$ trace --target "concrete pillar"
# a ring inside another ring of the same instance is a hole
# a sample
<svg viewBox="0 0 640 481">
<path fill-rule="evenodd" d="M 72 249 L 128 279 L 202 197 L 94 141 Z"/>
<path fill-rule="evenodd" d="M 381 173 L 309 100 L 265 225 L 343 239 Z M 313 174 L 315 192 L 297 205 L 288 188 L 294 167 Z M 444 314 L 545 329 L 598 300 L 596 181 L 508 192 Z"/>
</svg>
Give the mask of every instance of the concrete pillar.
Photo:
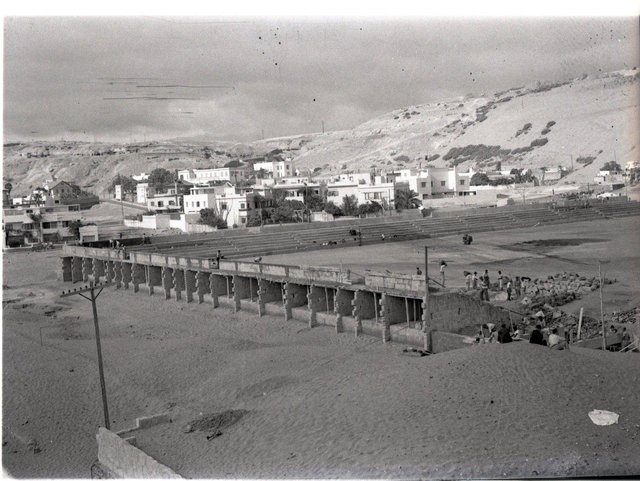
<svg viewBox="0 0 640 481">
<path fill-rule="evenodd" d="M 114 261 L 113 263 L 114 273 L 114 282 L 117 289 L 121 288 L 122 282 L 122 262 L 118 261 Z"/>
<path fill-rule="evenodd" d="M 104 261 L 105 273 L 105 281 L 108 282 L 112 282 L 115 275 L 113 267 L 113 261 Z"/>
<path fill-rule="evenodd" d="M 422 329 L 424 333 L 424 349 L 429 352 L 431 352 L 433 347 L 432 338 L 432 324 L 433 314 L 431 311 L 428 320 L 426 313 L 427 312 L 426 305 L 426 297 L 422 297 L 422 303 L 423 313 L 421 317 L 423 325 Z M 434 296 L 429 296 L 431 300 Z"/>
<path fill-rule="evenodd" d="M 241 307 L 241 300 L 246 299 L 251 297 L 251 279 L 249 278 L 236 275 L 233 275 L 233 290 L 234 308 L 234 312 L 240 311 Z"/>
<path fill-rule="evenodd" d="M 75 257 L 75 255 L 72 259 L 72 282 L 76 283 L 74 282 L 82 281 L 83 279 L 82 264 L 83 262 L 81 257 Z"/>
<path fill-rule="evenodd" d="M 128 289 L 130 284 L 132 280 L 132 264 L 127 262 L 123 262 L 122 265 L 122 281 L 124 289 Z"/>
<path fill-rule="evenodd" d="M 193 295 L 196 290 L 196 272 L 192 270 L 184 269 L 185 286 L 186 300 L 188 303 L 193 301 Z"/>
<path fill-rule="evenodd" d="M 147 283 L 149 290 L 149 295 L 153 295 L 155 290 L 155 286 L 162 286 L 162 271 L 160 266 L 153 266 L 149 265 L 147 268 Z"/>
<path fill-rule="evenodd" d="M 355 335 L 358 336 L 362 331 L 362 321 L 368 319 L 373 319 L 378 317 L 378 306 L 375 305 L 375 299 L 373 293 L 363 290 L 355 290 L 353 301 L 352 300 L 353 309 L 352 313 L 356 321 L 356 328 Z"/>
<path fill-rule="evenodd" d="M 93 264 L 93 277 L 96 282 L 100 282 L 101 278 L 105 277 L 105 261 L 97 259 L 94 259 Z"/>
<path fill-rule="evenodd" d="M 323 287 L 311 285 L 308 292 L 309 318 L 309 327 L 315 327 L 317 324 L 317 312 L 327 311 L 327 290 Z"/>
<path fill-rule="evenodd" d="M 211 294 L 214 308 L 219 307 L 219 296 L 225 297 L 227 294 L 227 280 L 226 276 L 215 274 L 217 273 L 211 273 L 209 277 L 210 289 Z"/>
<path fill-rule="evenodd" d="M 72 265 L 73 257 L 61 257 L 61 269 L 59 278 L 64 282 L 72 282 Z"/>
<path fill-rule="evenodd" d="M 383 324 L 382 339 L 382 343 L 387 343 L 391 340 L 390 327 L 390 321 L 392 316 L 393 308 L 392 296 L 389 296 L 383 293 L 379 298 L 380 312 L 381 317 L 380 318 Z"/>
<path fill-rule="evenodd" d="M 93 259 L 88 257 L 84 257 L 86 258 L 83 258 L 82 267 L 82 279 L 85 283 L 89 280 L 89 276 L 93 276 Z"/>
<path fill-rule="evenodd" d="M 307 301 L 307 293 L 306 286 L 295 284 L 287 281 L 284 286 L 285 290 L 284 298 L 285 312 L 285 320 L 292 320 L 292 307 L 299 307 L 305 305 Z"/>
<path fill-rule="evenodd" d="M 268 302 L 282 302 L 282 288 L 279 283 L 268 281 L 264 279 L 258 279 L 258 308 L 259 316 L 265 315 L 265 304 Z"/>
<path fill-rule="evenodd" d="M 183 269 L 174 268 L 172 269 L 173 281 L 173 285 L 175 292 L 176 300 L 182 300 L 182 292 L 185 288 L 185 278 Z"/>
<path fill-rule="evenodd" d="M 171 299 L 171 290 L 173 287 L 173 269 L 164 265 L 162 268 L 162 283 L 163 289 L 165 293 L 165 299 Z"/>
<path fill-rule="evenodd" d="M 146 269 L 144 265 L 138 264 L 132 264 L 132 280 L 134 292 L 139 292 L 139 285 L 146 283 Z"/>
<path fill-rule="evenodd" d="M 208 292 L 210 292 L 209 276 L 206 272 L 200 271 L 196 271 L 196 277 L 195 281 L 196 285 L 196 290 L 198 302 L 200 304 L 204 302 L 204 295 Z"/>
</svg>

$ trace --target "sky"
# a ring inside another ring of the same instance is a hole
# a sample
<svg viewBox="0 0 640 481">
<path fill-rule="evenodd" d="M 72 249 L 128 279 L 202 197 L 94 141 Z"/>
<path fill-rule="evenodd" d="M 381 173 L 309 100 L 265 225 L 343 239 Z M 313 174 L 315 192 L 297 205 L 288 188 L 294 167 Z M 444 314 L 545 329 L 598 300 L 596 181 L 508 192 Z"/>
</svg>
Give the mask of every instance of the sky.
<svg viewBox="0 0 640 481">
<path fill-rule="evenodd" d="M 348 129 L 394 109 L 470 94 L 491 94 L 508 88 L 628 68 L 640 64 L 640 41 L 637 17 L 487 18 L 373 18 L 159 17 L 139 16 L 135 17 L 4 17 L 4 142 L 33 139 L 120 142 L 175 138 L 201 138 L 234 141 L 246 141 L 321 131 L 323 122 L 326 130 Z"/>
</svg>

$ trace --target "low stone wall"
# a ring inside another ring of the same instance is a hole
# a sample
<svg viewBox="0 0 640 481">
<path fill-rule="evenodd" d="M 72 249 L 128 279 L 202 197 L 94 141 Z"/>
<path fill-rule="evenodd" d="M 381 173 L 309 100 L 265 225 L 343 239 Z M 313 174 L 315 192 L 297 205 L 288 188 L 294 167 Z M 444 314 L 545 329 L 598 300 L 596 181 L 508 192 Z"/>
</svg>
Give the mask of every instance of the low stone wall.
<svg viewBox="0 0 640 481">
<path fill-rule="evenodd" d="M 104 428 L 100 427 L 97 435 L 98 453 L 98 462 L 107 469 L 109 473 L 120 478 L 159 478 L 182 479 L 182 477 L 166 466 L 163 465 L 151 457 L 116 434 Z"/>
</svg>

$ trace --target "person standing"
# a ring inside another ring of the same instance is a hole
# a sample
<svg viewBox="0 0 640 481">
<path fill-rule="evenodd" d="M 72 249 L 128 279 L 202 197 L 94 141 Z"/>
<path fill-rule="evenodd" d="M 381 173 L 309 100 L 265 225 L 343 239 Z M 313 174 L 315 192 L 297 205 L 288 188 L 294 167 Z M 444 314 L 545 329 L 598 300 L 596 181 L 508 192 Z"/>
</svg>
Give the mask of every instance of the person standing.
<svg viewBox="0 0 640 481">
<path fill-rule="evenodd" d="M 522 284 L 521 280 L 519 276 L 516 276 L 515 279 L 514 283 L 515 297 L 517 299 L 521 297 L 521 290 Z"/>
<path fill-rule="evenodd" d="M 420 267 L 416 267 L 416 274 L 417 276 L 421 276 L 422 275 L 422 271 L 421 271 Z"/>
<path fill-rule="evenodd" d="M 481 286 L 480 295 L 480 300 L 482 301 L 484 300 L 489 301 L 489 296 L 488 292 L 489 290 L 487 282 L 487 277 L 483 276 L 481 279 L 481 283 L 480 288 Z"/>
<path fill-rule="evenodd" d="M 510 280 L 508 280 L 507 283 L 506 287 L 507 297 L 507 301 L 509 301 L 511 300 L 512 288 L 512 284 Z"/>
<path fill-rule="evenodd" d="M 472 278 L 472 285 L 473 289 L 477 289 L 478 287 L 478 279 L 477 272 L 474 271 Z"/>
<path fill-rule="evenodd" d="M 472 274 L 469 272 L 465 272 L 465 286 L 467 291 L 471 289 L 473 278 Z"/>
<path fill-rule="evenodd" d="M 498 274 L 498 288 L 501 292 L 503 289 L 503 276 L 501 271 L 499 269 Z"/>
<path fill-rule="evenodd" d="M 443 287 L 445 287 L 445 271 L 447 267 L 447 265 L 445 261 L 441 259 L 440 266 L 441 282 Z"/>
<path fill-rule="evenodd" d="M 489 274 L 487 269 L 485 269 L 483 276 L 483 277 L 488 289 L 490 286 L 490 279 Z"/>
</svg>

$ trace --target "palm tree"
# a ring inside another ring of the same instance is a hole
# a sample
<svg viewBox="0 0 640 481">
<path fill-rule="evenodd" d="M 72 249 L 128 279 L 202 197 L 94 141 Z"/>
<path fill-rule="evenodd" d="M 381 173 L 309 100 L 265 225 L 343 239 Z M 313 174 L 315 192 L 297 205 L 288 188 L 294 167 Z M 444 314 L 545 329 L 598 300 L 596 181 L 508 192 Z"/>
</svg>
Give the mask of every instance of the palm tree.
<svg viewBox="0 0 640 481">
<path fill-rule="evenodd" d="M 397 190 L 395 198 L 395 206 L 396 210 L 400 211 L 404 209 L 413 209 L 418 208 L 421 204 L 418 195 L 415 191 L 411 190 Z"/>
<path fill-rule="evenodd" d="M 32 221 L 38 233 L 38 240 L 39 242 L 43 242 L 42 224 L 42 215 L 38 213 L 31 213 L 27 215 Z"/>
<path fill-rule="evenodd" d="M 342 202 L 341 209 L 344 215 L 349 216 L 358 215 L 358 203 L 357 199 L 355 195 L 348 195 L 350 196 L 345 195 Z"/>
</svg>

